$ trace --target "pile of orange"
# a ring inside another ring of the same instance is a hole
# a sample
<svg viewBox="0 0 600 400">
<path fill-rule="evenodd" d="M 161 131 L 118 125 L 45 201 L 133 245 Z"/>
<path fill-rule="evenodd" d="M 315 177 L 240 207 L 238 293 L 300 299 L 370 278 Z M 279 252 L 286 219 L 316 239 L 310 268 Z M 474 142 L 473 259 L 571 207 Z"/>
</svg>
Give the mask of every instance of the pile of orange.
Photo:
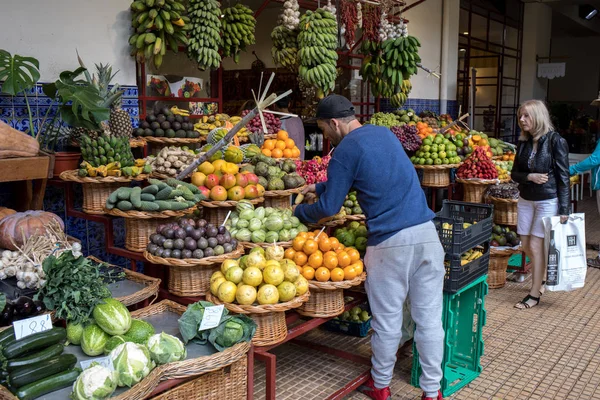
<svg viewBox="0 0 600 400">
<path fill-rule="evenodd" d="M 293 139 L 289 138 L 288 134 L 285 130 L 280 130 L 277 134 L 277 139 L 269 139 L 265 140 L 261 150 L 264 155 L 268 157 L 277 158 L 298 158 L 300 155 L 300 150 L 296 145 Z"/>
<path fill-rule="evenodd" d="M 300 232 L 292 242 L 292 247 L 285 251 L 284 258 L 293 260 L 299 269 L 301 274 L 308 280 L 316 280 L 322 282 L 332 281 L 337 282 L 345 280 L 351 280 L 363 273 L 364 265 L 360 258 L 359 251 L 351 247 L 346 247 L 342 244 L 334 237 L 330 237 L 324 232 L 315 231 L 313 232 Z"/>
<path fill-rule="evenodd" d="M 417 127 L 419 138 L 420 136 L 422 140 L 428 136 L 432 136 L 436 134 L 436 132 L 434 132 L 433 128 L 428 125 L 427 123 L 423 122 L 417 122 L 416 127 Z"/>
</svg>

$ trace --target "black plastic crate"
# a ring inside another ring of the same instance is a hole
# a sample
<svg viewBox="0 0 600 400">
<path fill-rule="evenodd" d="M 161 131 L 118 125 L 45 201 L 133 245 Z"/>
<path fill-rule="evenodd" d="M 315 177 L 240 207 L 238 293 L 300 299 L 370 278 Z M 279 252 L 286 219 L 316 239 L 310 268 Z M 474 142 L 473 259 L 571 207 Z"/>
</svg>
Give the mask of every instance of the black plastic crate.
<svg viewBox="0 0 600 400">
<path fill-rule="evenodd" d="M 442 210 L 435 215 L 434 222 L 441 242 L 447 255 L 452 255 L 459 256 L 469 250 L 490 240 L 493 222 L 493 205 L 444 200 Z M 473 224 L 466 228 L 463 227 L 463 223 Z M 443 224 L 449 224 L 445 228 Z"/>
<path fill-rule="evenodd" d="M 450 265 L 445 267 L 446 271 L 443 290 L 447 293 L 455 293 L 457 292 L 478 278 L 488 273 L 490 256 L 489 243 L 486 243 L 482 249 L 483 255 L 478 258 L 473 260 L 466 264 L 462 265 L 461 255 L 450 255 L 446 256 L 446 261 L 448 261 Z"/>
</svg>

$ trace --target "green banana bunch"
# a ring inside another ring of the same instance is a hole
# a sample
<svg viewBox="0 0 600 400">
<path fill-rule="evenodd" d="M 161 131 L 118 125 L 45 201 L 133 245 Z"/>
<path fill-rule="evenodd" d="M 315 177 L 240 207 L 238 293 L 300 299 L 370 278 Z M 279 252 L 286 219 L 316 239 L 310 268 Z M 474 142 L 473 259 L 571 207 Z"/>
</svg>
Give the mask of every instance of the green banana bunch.
<svg viewBox="0 0 600 400">
<path fill-rule="evenodd" d="M 246 46 L 255 44 L 255 31 L 256 21 L 250 8 L 239 3 L 234 6 L 222 10 L 224 17 L 221 21 L 222 28 L 223 57 L 229 57 L 233 56 L 235 63 L 239 63 L 240 51 L 245 50 Z"/>
<path fill-rule="evenodd" d="M 328 11 L 320 8 L 314 12 L 308 11 L 301 17 L 299 26 L 300 32 L 298 35 L 298 49 L 299 71 L 301 79 L 318 89 L 318 97 L 322 97 L 334 89 L 337 76 L 337 42 L 338 26 L 335 16 Z"/>
<path fill-rule="evenodd" d="M 187 49 L 189 58 L 198 62 L 199 66 L 202 70 L 214 68 L 218 68 L 221 63 L 221 56 L 218 52 L 221 43 L 221 38 L 220 34 L 221 28 L 220 14 L 221 16 L 220 3 L 216 0 L 190 0 L 188 9 L 192 27 Z"/>
<path fill-rule="evenodd" d="M 390 98 L 391 104 L 396 107 L 402 106 L 407 100 L 411 87 L 409 79 L 413 75 L 417 73 L 417 65 L 421 60 L 418 54 L 419 40 L 412 36 L 400 36 L 394 39 L 389 39 L 382 43 L 382 56 L 384 63 L 383 69 L 381 70 L 382 76 L 388 83 L 388 90 L 385 96 Z"/>
<path fill-rule="evenodd" d="M 276 64 L 288 69 L 293 72 L 297 72 L 298 68 L 298 62 L 297 58 L 298 52 L 297 38 L 298 34 L 298 30 L 292 30 L 282 25 L 277 25 L 271 33 L 271 37 L 273 44 L 271 51 L 273 59 Z"/>
<path fill-rule="evenodd" d="M 139 63 L 152 59 L 156 67 L 160 67 L 168 45 L 172 51 L 177 52 L 179 45 L 188 45 L 188 40 L 185 32 L 191 29 L 190 20 L 186 15 L 186 7 L 177 0 L 136 0 L 131 4 L 132 16 L 132 26 L 135 32 L 129 39 L 129 43 L 132 47 L 131 55 L 136 57 Z"/>
<path fill-rule="evenodd" d="M 362 62 L 361 67 L 359 72 L 363 79 L 371 84 L 371 90 L 374 96 L 382 96 L 387 97 L 387 94 L 391 92 L 388 81 L 382 78 L 382 72 L 385 62 L 382 56 L 381 43 L 367 40 L 363 40 L 361 47 L 361 51 L 365 56 Z"/>
</svg>

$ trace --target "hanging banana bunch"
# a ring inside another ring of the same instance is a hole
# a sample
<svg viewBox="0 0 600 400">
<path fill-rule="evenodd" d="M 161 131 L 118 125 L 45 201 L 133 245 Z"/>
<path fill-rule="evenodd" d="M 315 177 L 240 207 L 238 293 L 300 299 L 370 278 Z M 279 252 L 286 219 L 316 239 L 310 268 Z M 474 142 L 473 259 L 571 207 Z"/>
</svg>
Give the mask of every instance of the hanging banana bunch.
<svg viewBox="0 0 600 400">
<path fill-rule="evenodd" d="M 216 0 L 189 0 L 189 15 L 192 27 L 187 50 L 189 59 L 198 62 L 199 68 L 203 70 L 210 69 L 215 69 L 219 67 L 221 63 L 221 57 L 218 51 L 222 43 L 220 34 L 221 28 L 221 23 L 220 18 L 221 14 L 220 3 Z"/>
<path fill-rule="evenodd" d="M 277 25 L 271 33 L 271 38 L 273 42 L 273 46 L 271 52 L 273 59 L 276 64 L 288 69 L 293 72 L 297 72 L 298 68 L 297 58 L 298 54 L 298 47 L 297 42 L 298 30 L 291 30 L 283 25 Z"/>
<path fill-rule="evenodd" d="M 179 45 L 188 45 L 186 31 L 191 29 L 190 20 L 186 15 L 186 9 L 184 5 L 176 0 L 136 0 L 131 4 L 132 16 L 132 26 L 136 32 L 129 39 L 129 43 L 132 47 L 131 55 L 136 57 L 139 63 L 152 59 L 156 67 L 160 67 L 168 45 L 172 51 L 177 52 Z"/>
<path fill-rule="evenodd" d="M 240 52 L 246 49 L 246 46 L 251 45 L 255 43 L 255 29 L 256 21 L 250 8 L 239 3 L 234 6 L 222 10 L 224 17 L 221 21 L 222 25 L 223 57 L 233 57 L 235 63 L 239 63 Z"/>
<path fill-rule="evenodd" d="M 329 11 L 320 8 L 314 12 L 308 11 L 301 17 L 299 26 L 300 30 L 298 37 L 298 42 L 299 74 L 302 80 L 318 89 L 317 97 L 321 97 L 329 93 L 334 89 L 337 76 L 337 63 L 338 55 L 336 51 L 338 40 L 338 26 L 335 16 Z"/>
<path fill-rule="evenodd" d="M 389 38 L 382 43 L 382 57 L 385 63 L 381 71 L 383 79 L 387 80 L 389 89 L 388 93 L 384 93 L 385 97 L 389 97 L 391 102 L 394 107 L 400 107 L 405 103 L 408 97 L 411 87 L 409 79 L 413 75 L 417 73 L 417 65 L 421 60 L 418 54 L 419 40 L 412 36 L 400 36 Z"/>
</svg>

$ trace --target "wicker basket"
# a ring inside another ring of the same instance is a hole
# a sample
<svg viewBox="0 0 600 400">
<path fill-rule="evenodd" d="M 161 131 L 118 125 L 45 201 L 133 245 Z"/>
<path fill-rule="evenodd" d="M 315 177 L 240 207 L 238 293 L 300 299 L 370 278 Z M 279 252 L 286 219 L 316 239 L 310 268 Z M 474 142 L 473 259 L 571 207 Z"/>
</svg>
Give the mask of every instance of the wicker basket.
<svg viewBox="0 0 600 400">
<path fill-rule="evenodd" d="M 202 201 L 198 204 L 202 206 L 203 214 L 203 218 L 211 224 L 217 226 L 222 224 L 230 211 L 234 211 L 238 203 L 237 201 Z M 249 200 L 252 204 L 256 205 L 265 202 L 263 197 L 258 198 Z"/>
<path fill-rule="evenodd" d="M 148 178 L 147 174 L 139 175 L 135 177 L 79 177 L 76 169 L 62 172 L 59 176 L 62 180 L 67 181 L 74 182 L 82 184 L 83 196 L 83 203 L 82 208 L 85 213 L 98 215 L 102 215 L 106 213 L 104 209 L 107 199 L 111 193 L 121 187 L 128 186 L 133 181 L 142 181 Z"/>
<path fill-rule="evenodd" d="M 490 185 L 500 182 L 497 180 L 469 179 L 458 179 L 457 177 L 456 182 L 463 184 L 463 194 L 464 192 L 463 200 L 464 202 L 479 203 L 483 203 L 484 201 L 483 197 L 485 192 Z"/>
<path fill-rule="evenodd" d="M 291 200 L 293 195 L 301 193 L 305 186 L 302 186 L 297 188 L 285 190 L 279 190 L 265 191 L 264 196 L 264 207 L 282 208 L 283 209 L 288 208 L 292 208 Z"/>
<path fill-rule="evenodd" d="M 427 187 L 446 187 L 450 185 L 450 169 L 459 167 L 459 164 L 453 164 L 451 165 L 416 165 L 413 167 L 423 170 L 423 178 L 420 186 Z"/>
<path fill-rule="evenodd" d="M 164 145 L 181 145 L 201 143 L 206 140 L 203 137 L 195 138 L 176 138 L 156 137 L 148 136 L 143 138 L 149 143 Z"/>
<path fill-rule="evenodd" d="M 366 274 L 364 271 L 361 275 L 352 280 L 348 280 L 339 282 L 327 282 L 309 281 L 309 288 L 312 296 L 296 311 L 301 315 L 318 318 L 328 318 L 337 316 L 343 313 L 345 308 L 344 295 L 343 290 L 360 285 L 366 278 Z"/>
<path fill-rule="evenodd" d="M 145 147 L 147 142 L 146 141 L 143 137 L 138 137 L 136 138 L 131 138 L 129 142 L 131 148 L 144 147 Z"/>
<path fill-rule="evenodd" d="M 490 289 L 495 289 L 504 287 L 506 283 L 507 269 L 510 257 L 519 250 L 507 249 L 498 250 L 493 247 L 490 247 L 490 257 L 487 282 Z"/>
<path fill-rule="evenodd" d="M 213 400 L 243 400 L 247 398 L 247 358 L 244 357 L 229 366 L 214 372 L 208 373 L 180 385 L 164 393 L 152 398 L 152 400 L 188 400 L 192 399 Z"/>
<path fill-rule="evenodd" d="M 488 199 L 493 203 L 494 207 L 494 223 L 504 225 L 513 226 L 517 226 L 517 207 L 518 199 L 507 199 L 488 196 Z"/>
<path fill-rule="evenodd" d="M 246 242 L 239 242 L 247 249 L 251 249 L 257 247 L 267 248 L 267 247 L 275 245 L 280 246 L 286 249 L 292 246 L 292 241 L 288 241 L 284 242 L 269 243 L 265 242 L 260 243 Z"/>
<path fill-rule="evenodd" d="M 207 294 L 207 300 L 217 304 L 225 304 L 225 307 L 232 312 L 240 314 L 246 314 L 256 322 L 257 328 L 255 335 L 251 342 L 256 346 L 270 346 L 284 341 L 287 336 L 288 331 L 284 312 L 293 308 L 297 308 L 310 299 L 311 292 L 307 291 L 304 295 L 299 296 L 288 302 L 269 305 L 241 305 L 229 303 L 224 303 L 210 293 Z"/>
<path fill-rule="evenodd" d="M 356 215 L 346 215 L 345 218 L 346 221 L 364 221 L 366 220 L 366 216 L 363 214 L 360 214 Z"/>
</svg>

